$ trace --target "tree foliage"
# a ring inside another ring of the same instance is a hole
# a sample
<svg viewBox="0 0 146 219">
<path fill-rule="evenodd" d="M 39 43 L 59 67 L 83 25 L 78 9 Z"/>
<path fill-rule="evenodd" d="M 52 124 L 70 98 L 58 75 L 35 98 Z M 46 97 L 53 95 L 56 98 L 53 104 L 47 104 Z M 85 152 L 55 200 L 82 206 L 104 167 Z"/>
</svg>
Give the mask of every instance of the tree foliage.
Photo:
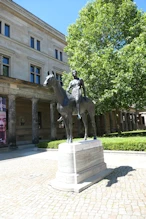
<svg viewBox="0 0 146 219">
<path fill-rule="evenodd" d="M 146 105 L 145 97 L 146 93 L 145 89 L 146 69 L 146 36 L 145 32 L 146 20 L 146 14 L 138 10 L 136 4 L 131 0 L 96 0 L 89 3 L 80 11 L 79 16 L 75 23 L 69 26 L 68 31 L 66 51 L 68 55 L 69 63 L 72 69 L 76 69 L 79 73 L 79 77 L 83 78 L 84 80 L 88 96 L 92 98 L 96 103 L 97 113 L 103 113 L 115 109 L 124 109 L 129 107 L 134 104 L 135 104 L 137 108 L 142 107 Z M 66 85 L 70 79 L 71 75 L 68 76 L 64 73 L 64 79 Z"/>
</svg>

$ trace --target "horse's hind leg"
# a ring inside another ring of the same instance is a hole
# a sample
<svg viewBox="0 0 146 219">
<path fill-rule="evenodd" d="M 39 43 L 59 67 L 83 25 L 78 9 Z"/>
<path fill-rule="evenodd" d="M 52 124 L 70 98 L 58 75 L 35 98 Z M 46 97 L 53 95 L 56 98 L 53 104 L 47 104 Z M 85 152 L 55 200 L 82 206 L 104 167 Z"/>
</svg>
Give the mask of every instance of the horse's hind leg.
<svg viewBox="0 0 146 219">
<path fill-rule="evenodd" d="M 72 137 L 73 139 L 72 134 L 72 115 L 70 115 L 68 116 L 69 124 L 69 143 L 72 143 Z"/>
<path fill-rule="evenodd" d="M 96 132 L 96 129 L 95 116 L 94 114 L 90 113 L 89 115 L 91 120 L 93 131 L 94 139 L 97 139 L 96 134 L 97 136 Z"/>
<path fill-rule="evenodd" d="M 88 134 L 88 130 L 87 117 L 86 113 L 85 113 L 81 115 L 84 126 L 85 129 L 84 140 L 87 140 Z"/>
<path fill-rule="evenodd" d="M 63 120 L 65 124 L 66 133 L 67 139 L 67 143 L 72 143 L 72 115 L 68 115 L 66 118 L 64 115 Z"/>
<path fill-rule="evenodd" d="M 68 117 L 67 119 L 64 115 L 63 117 L 62 115 L 65 126 L 66 131 L 67 143 L 69 143 L 70 136 L 69 133 L 69 124 Z"/>
</svg>

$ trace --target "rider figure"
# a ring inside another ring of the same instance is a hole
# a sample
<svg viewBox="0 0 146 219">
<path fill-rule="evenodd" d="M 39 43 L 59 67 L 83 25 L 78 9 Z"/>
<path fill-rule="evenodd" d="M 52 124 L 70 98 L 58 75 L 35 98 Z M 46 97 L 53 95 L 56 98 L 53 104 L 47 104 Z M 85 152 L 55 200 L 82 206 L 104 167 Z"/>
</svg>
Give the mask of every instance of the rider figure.
<svg viewBox="0 0 146 219">
<path fill-rule="evenodd" d="M 78 78 L 77 76 L 77 72 L 78 71 L 74 70 L 73 69 L 72 74 L 74 78 L 69 84 L 69 88 L 68 86 L 67 91 L 68 92 L 72 89 L 71 93 L 76 103 L 77 112 L 79 120 L 80 118 L 81 120 L 80 111 L 80 105 L 82 94 L 81 89 L 83 89 L 85 99 L 86 97 L 86 93 L 83 79 Z M 62 121 L 62 117 L 61 117 L 57 120 L 58 122 Z"/>
<path fill-rule="evenodd" d="M 84 97 L 86 97 L 86 93 L 83 79 L 81 79 L 77 76 L 77 72 L 78 71 L 74 70 L 72 71 L 72 75 L 74 79 L 69 83 L 69 88 L 68 86 L 67 92 L 71 90 L 72 90 L 71 93 L 74 99 L 75 99 L 77 110 L 79 120 L 80 118 L 81 120 L 80 111 L 80 105 L 82 94 L 81 89 L 83 89 Z"/>
</svg>

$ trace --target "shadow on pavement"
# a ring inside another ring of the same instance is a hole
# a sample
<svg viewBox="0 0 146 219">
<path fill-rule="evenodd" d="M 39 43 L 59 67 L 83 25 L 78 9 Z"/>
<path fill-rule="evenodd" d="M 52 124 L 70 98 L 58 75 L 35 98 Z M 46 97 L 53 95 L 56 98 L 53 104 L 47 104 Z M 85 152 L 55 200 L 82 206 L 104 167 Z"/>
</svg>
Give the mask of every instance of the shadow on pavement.
<svg viewBox="0 0 146 219">
<path fill-rule="evenodd" d="M 45 149 L 41 150 L 39 149 L 38 151 L 37 147 L 34 146 L 34 147 L 21 148 L 21 147 L 17 149 L 13 149 L 5 151 L 0 151 L 0 161 L 7 160 L 7 159 L 11 159 L 23 157 L 27 156 L 41 153 L 46 152 L 46 150 Z"/>
<path fill-rule="evenodd" d="M 122 166 L 115 168 L 113 172 L 105 178 L 109 180 L 106 186 L 107 187 L 109 187 L 118 182 L 118 178 L 121 177 L 125 176 L 126 175 L 130 172 L 137 170 L 135 169 L 134 169 L 130 166 Z M 130 177 L 130 174 L 129 175 Z"/>
</svg>

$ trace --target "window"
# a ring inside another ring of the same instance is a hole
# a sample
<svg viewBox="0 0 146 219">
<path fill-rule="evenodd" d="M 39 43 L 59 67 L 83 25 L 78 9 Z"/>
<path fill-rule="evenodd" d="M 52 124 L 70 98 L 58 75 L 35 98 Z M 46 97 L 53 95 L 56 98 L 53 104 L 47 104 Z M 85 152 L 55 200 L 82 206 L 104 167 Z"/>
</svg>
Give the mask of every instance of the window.
<svg viewBox="0 0 146 219">
<path fill-rule="evenodd" d="M 30 69 L 30 73 L 31 71 L 30 76 L 30 81 L 34 83 L 34 73 L 35 75 L 34 70 L 34 66 L 31 66 Z"/>
<path fill-rule="evenodd" d="M 63 85 L 62 80 L 62 75 L 57 73 L 56 72 L 56 77 L 57 81 L 59 81 L 61 85 Z"/>
<path fill-rule="evenodd" d="M 0 34 L 2 34 L 7 37 L 10 37 L 10 25 L 6 24 L 8 23 L 3 23 L 3 21 L 0 21 Z"/>
<path fill-rule="evenodd" d="M 6 24 L 5 25 L 5 36 L 10 37 L 10 26 Z"/>
<path fill-rule="evenodd" d="M 60 61 L 63 61 L 62 51 L 61 53 L 60 51 Z"/>
<path fill-rule="evenodd" d="M 30 82 L 38 84 L 40 84 L 40 78 L 41 68 L 33 65 L 31 65 L 30 68 Z"/>
<path fill-rule="evenodd" d="M 9 76 L 9 58 L 5 57 L 3 57 L 3 75 L 5 76 Z"/>
<path fill-rule="evenodd" d="M 36 67 L 36 83 L 39 84 L 40 84 L 40 68 Z"/>
<path fill-rule="evenodd" d="M 40 50 L 40 44 L 41 44 L 40 40 L 35 39 L 37 38 L 31 37 L 30 38 L 30 47 L 38 50 L 39 52 Z"/>
<path fill-rule="evenodd" d="M 37 40 L 37 50 L 40 51 L 40 42 L 41 41 Z"/>
<path fill-rule="evenodd" d="M 0 75 L 9 76 L 10 66 L 10 58 L 6 56 L 2 55 L 0 55 Z"/>
<path fill-rule="evenodd" d="M 33 48 L 34 48 L 34 38 L 32 37 L 30 37 L 30 47 Z"/>
<path fill-rule="evenodd" d="M 55 58 L 61 60 L 59 61 L 63 61 L 63 52 L 58 50 L 59 49 L 55 49 Z"/>
<path fill-rule="evenodd" d="M 58 59 L 58 51 L 59 50 L 55 49 L 55 58 Z"/>
</svg>

